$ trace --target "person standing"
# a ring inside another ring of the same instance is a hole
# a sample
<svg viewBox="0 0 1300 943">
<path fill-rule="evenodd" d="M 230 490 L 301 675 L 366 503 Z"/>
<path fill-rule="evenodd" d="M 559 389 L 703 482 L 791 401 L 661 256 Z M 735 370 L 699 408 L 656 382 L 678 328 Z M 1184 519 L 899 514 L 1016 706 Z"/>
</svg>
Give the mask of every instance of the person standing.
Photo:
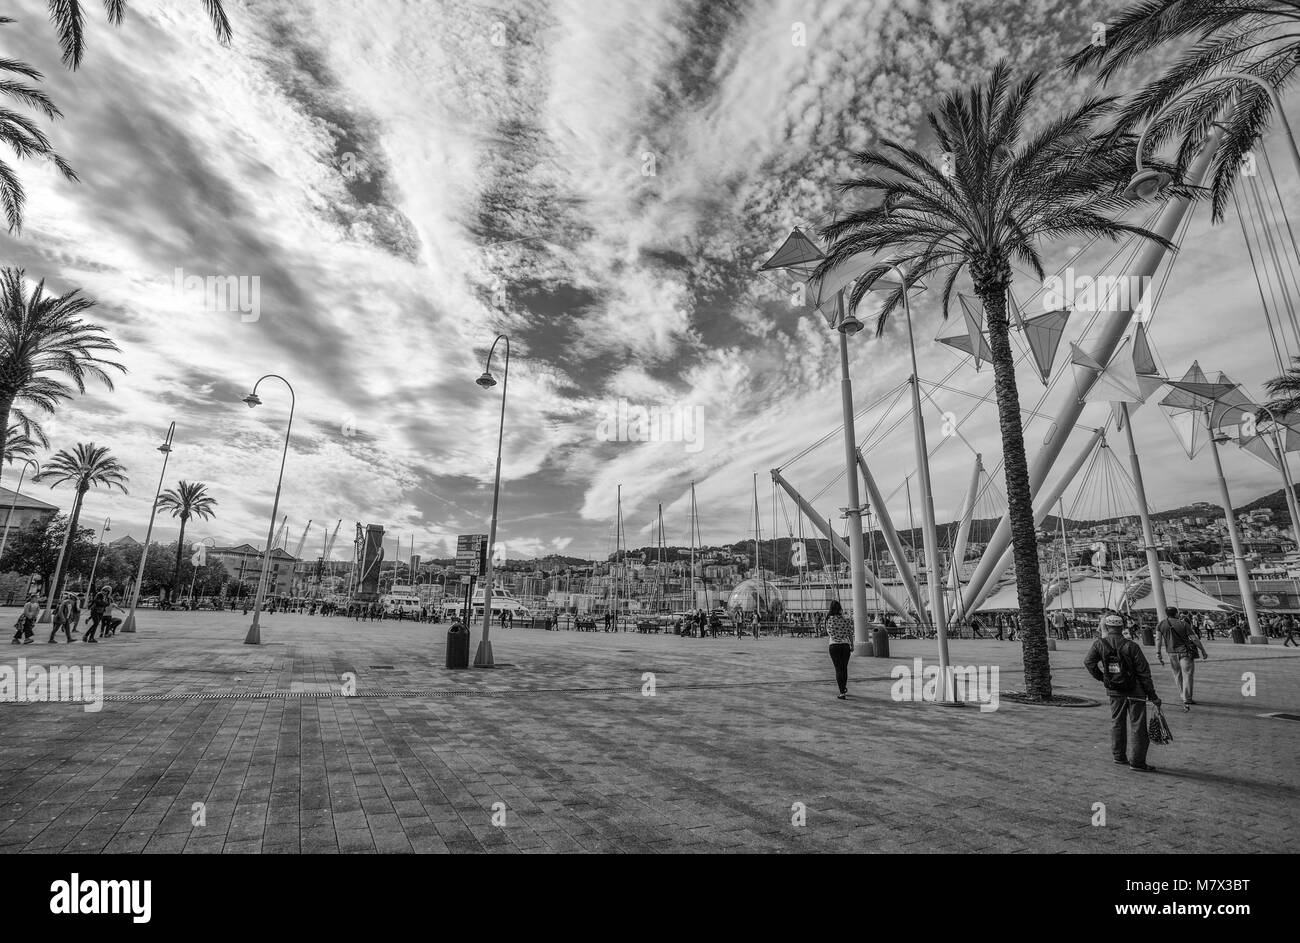
<svg viewBox="0 0 1300 943">
<path fill-rule="evenodd" d="M 834 668 L 836 685 L 838 689 L 837 699 L 847 699 L 848 662 L 852 651 L 853 631 L 853 623 L 843 616 L 841 604 L 838 600 L 832 600 L 829 605 L 825 623 L 827 632 L 830 657 Z"/>
<path fill-rule="evenodd" d="M 1085 669 L 1105 687 L 1109 698 L 1111 718 L 1111 747 L 1114 764 L 1126 764 L 1134 771 L 1153 772 L 1154 768 L 1145 763 L 1149 741 L 1146 704 L 1148 700 L 1158 707 L 1161 702 L 1156 692 L 1148 663 L 1140 647 L 1122 636 L 1123 618 L 1112 613 L 1103 620 L 1104 635 L 1093 642 L 1084 661 Z"/>
<path fill-rule="evenodd" d="M 1157 659 L 1163 665 L 1163 651 L 1168 649 L 1170 656 L 1170 666 L 1178 685 L 1185 711 L 1196 703 L 1193 698 L 1194 668 L 1198 650 L 1201 658 L 1208 658 L 1202 642 L 1194 634 L 1187 622 L 1179 617 L 1179 612 L 1176 607 L 1168 607 L 1168 617 L 1157 626 Z"/>
</svg>

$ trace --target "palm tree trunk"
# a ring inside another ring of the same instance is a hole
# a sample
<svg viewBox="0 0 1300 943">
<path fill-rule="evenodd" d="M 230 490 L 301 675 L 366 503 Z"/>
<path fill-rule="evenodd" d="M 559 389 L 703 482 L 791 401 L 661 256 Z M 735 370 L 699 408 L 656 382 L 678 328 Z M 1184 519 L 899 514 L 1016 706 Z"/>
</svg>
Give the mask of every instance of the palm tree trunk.
<svg viewBox="0 0 1300 943">
<path fill-rule="evenodd" d="M 989 280 L 976 279 L 975 288 L 985 310 L 994 369 L 1009 517 L 1013 544 L 1013 557 L 1021 624 L 1021 635 L 1026 693 L 1038 700 L 1051 699 L 1052 691 L 1036 533 L 1021 420 L 1014 356 L 1010 342 L 1005 294 L 1011 277 L 1009 269 L 1004 262 Z"/>
<path fill-rule="evenodd" d="M 14 399 L 13 395 L 5 397 L 0 397 L 0 465 L 3 465 L 3 458 L 7 445 L 7 434 L 9 426 L 8 418 L 11 412 Z"/>
<path fill-rule="evenodd" d="M 179 569 L 181 564 L 184 545 L 184 535 L 188 517 L 182 514 L 180 532 L 178 538 L 178 545 L 172 579 L 170 589 L 174 589 L 179 580 Z"/>
<path fill-rule="evenodd" d="M 85 494 L 82 490 L 78 489 L 69 521 L 65 552 L 62 569 L 58 577 L 53 598 L 53 608 L 57 609 L 62 595 L 63 588 L 66 584 L 75 547 L 77 528 Z"/>
</svg>

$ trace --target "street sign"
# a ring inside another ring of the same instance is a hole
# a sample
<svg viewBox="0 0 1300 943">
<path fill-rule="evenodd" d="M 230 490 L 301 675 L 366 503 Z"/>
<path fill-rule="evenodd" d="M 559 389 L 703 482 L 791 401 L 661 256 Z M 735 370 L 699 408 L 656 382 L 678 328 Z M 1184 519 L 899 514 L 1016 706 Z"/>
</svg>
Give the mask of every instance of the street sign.
<svg viewBox="0 0 1300 943">
<path fill-rule="evenodd" d="M 486 561 L 487 535 L 458 535 L 455 570 L 457 574 L 463 577 L 471 576 L 480 577 L 484 575 L 486 567 Z"/>
</svg>

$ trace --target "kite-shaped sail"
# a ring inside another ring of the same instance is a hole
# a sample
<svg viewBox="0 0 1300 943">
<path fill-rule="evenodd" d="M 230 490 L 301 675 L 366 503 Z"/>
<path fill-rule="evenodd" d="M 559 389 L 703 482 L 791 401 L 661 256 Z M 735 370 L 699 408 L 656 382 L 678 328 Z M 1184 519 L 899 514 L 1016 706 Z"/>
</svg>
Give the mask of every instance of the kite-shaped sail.
<svg viewBox="0 0 1300 943">
<path fill-rule="evenodd" d="M 1043 383 L 1046 385 L 1070 315 L 1069 309 L 1060 309 L 1020 322 Z"/>
<path fill-rule="evenodd" d="M 1142 403 L 1142 398 L 1132 360 L 1130 340 L 1125 339 L 1115 353 L 1108 365 L 1099 374 L 1083 398 L 1085 402 Z"/>
<path fill-rule="evenodd" d="M 957 349 L 964 349 L 973 356 L 977 371 L 983 361 L 992 361 L 992 355 L 983 332 L 983 307 L 967 299 L 963 294 L 958 293 L 958 298 L 963 314 L 967 329 L 967 345 Z"/>
<path fill-rule="evenodd" d="M 1193 458 L 1205 443 L 1203 436 L 1205 429 L 1201 417 L 1193 410 L 1180 409 L 1174 410 L 1164 406 L 1163 411 L 1173 433 L 1189 459 Z"/>
<path fill-rule="evenodd" d="M 1159 371 L 1154 359 L 1144 325 L 1138 324 L 1134 337 L 1133 348 L 1133 360 L 1135 371 L 1138 375 L 1158 375 Z"/>
<path fill-rule="evenodd" d="M 816 267 L 825 257 L 820 248 L 806 235 L 799 228 L 795 228 L 773 255 L 760 266 L 760 271 L 779 269 L 787 269 L 805 280 L 811 277 Z"/>
<path fill-rule="evenodd" d="M 1195 361 L 1181 380 L 1168 380 L 1167 383 L 1175 389 L 1160 401 L 1160 405 L 1176 410 L 1203 410 L 1209 408 L 1216 399 L 1230 391 L 1236 384 L 1211 382 Z"/>
<path fill-rule="evenodd" d="M 1026 324 L 1026 320 L 1010 289 L 1007 290 L 1007 308 L 1012 320 L 1018 329 L 1025 330 Z"/>
</svg>

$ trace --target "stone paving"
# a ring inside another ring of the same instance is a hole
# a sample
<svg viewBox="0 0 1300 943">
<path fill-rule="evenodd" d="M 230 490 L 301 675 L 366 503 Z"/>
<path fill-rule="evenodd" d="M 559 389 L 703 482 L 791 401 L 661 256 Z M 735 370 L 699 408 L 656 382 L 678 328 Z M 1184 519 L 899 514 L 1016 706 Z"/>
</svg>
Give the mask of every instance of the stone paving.
<svg viewBox="0 0 1300 943">
<path fill-rule="evenodd" d="M 733 851 L 976 852 L 1294 852 L 1300 849 L 1300 722 L 1259 715 L 1300 712 L 1300 650 L 1208 642 L 1211 658 L 1197 668 L 1198 708 L 1166 711 L 1177 742 L 1150 750 L 1157 774 L 1141 774 L 1111 764 L 1105 707 L 1043 708 L 1002 701 L 996 712 L 892 700 L 890 668 L 935 655 L 933 642 L 895 640 L 890 660 L 852 659 L 850 699 L 836 700 L 824 639 L 707 639 L 515 629 L 495 631 L 496 670 L 445 670 L 443 626 L 278 614 L 265 620 L 261 647 L 242 645 L 248 618 L 238 613 L 146 613 L 136 634 L 85 644 L 11 646 L 0 665 L 102 665 L 106 699 L 98 713 L 70 703 L 0 703 L 0 852 L 727 852 Z M 953 663 L 999 666 L 1003 691 L 1022 687 L 1019 644 L 977 640 L 951 643 Z M 1081 664 L 1088 642 L 1065 642 L 1051 655 L 1057 692 L 1105 700 Z M 1158 691 L 1175 702 L 1169 670 L 1155 666 Z M 1256 694 L 1242 695 L 1245 672 L 1254 673 Z M 1104 803 L 1107 824 L 1095 827 L 1096 803 Z M 654 696 L 643 694 L 645 673 L 654 674 Z"/>
</svg>

